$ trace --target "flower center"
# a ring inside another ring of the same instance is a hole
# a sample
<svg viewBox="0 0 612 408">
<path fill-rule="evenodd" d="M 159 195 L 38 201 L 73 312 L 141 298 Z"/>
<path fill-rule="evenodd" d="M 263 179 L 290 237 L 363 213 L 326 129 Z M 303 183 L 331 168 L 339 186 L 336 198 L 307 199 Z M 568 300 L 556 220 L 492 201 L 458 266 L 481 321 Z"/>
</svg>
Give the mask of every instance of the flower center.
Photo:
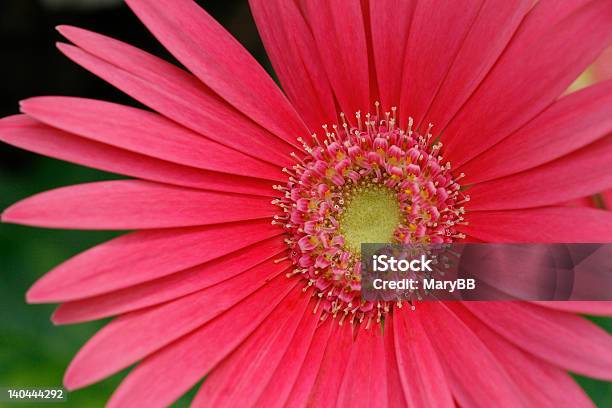
<svg viewBox="0 0 612 408">
<path fill-rule="evenodd" d="M 359 254 L 361 243 L 385 243 L 394 241 L 394 234 L 401 221 L 400 208 L 397 198 L 397 193 L 389 188 L 368 182 L 360 182 L 356 187 L 347 188 L 344 194 L 344 208 L 339 221 L 339 231 L 345 240 L 345 247 L 355 254 Z"/>
<path fill-rule="evenodd" d="M 361 266 L 360 255 L 361 243 L 442 243 L 464 238 L 454 227 L 458 224 L 465 224 L 463 203 L 470 199 L 463 194 L 457 181 L 451 174 L 449 162 L 443 162 L 442 143 L 432 141 L 431 124 L 423 135 L 413 130 L 411 117 L 406 130 L 398 128 L 394 108 L 381 117 L 377 102 L 375 115 L 367 114 L 364 121 L 359 111 L 355 114 L 355 123 L 349 123 L 341 113 L 341 124 L 333 124 L 331 129 L 323 124 L 324 136 L 320 138 L 314 133 L 309 143 L 298 137 L 304 147 L 305 157 L 294 156 L 297 164 L 290 169 L 282 169 L 288 176 L 287 184 L 274 186 L 281 196 L 273 201 L 282 211 L 272 222 L 283 226 L 286 232 L 285 241 L 291 250 L 290 258 L 295 267 L 288 277 L 300 276 L 318 299 L 315 310 L 323 307 L 323 320 L 331 315 L 341 323 L 347 318 L 354 324 L 381 320 L 392 307 L 388 302 L 368 302 L 361 298 Z"/>
</svg>

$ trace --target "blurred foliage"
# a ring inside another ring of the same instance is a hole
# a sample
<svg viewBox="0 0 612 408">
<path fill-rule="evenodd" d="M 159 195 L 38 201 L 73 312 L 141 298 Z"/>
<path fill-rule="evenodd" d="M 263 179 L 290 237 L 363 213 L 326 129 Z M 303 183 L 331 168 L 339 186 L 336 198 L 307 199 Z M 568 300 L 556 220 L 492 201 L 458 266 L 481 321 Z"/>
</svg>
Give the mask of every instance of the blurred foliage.
<svg viewBox="0 0 612 408">
<path fill-rule="evenodd" d="M 24 296 L 29 286 L 49 269 L 81 251 L 116 235 L 111 232 L 86 232 L 38 229 L 11 225 L 0 225 L 0 387 L 57 387 L 61 385 L 63 373 L 73 355 L 105 322 L 55 327 L 49 320 L 55 305 L 26 305 Z M 0 4 L 0 43 L 2 47 L 0 116 L 16 113 L 18 100 L 35 95 L 53 94 L 76 95 L 138 105 L 124 95 L 70 62 L 54 49 L 53 43 L 60 39 L 53 29 L 56 24 L 73 24 L 118 37 L 173 62 L 172 57 L 151 37 L 125 6 L 90 9 L 68 7 L 78 1 L 43 0 L 3 0 Z M 116 176 L 38 156 L 4 145 L 0 145 L 0 210 L 14 202 L 37 192 L 70 184 L 117 178 Z M 270 68 L 245 2 L 216 0 L 207 2 L 207 9 L 245 45 L 266 68 Z M 65 407 L 97 407 L 103 405 L 124 376 L 124 371 L 100 383 L 69 394 Z M 599 407 L 612 406 L 612 389 L 608 383 L 584 378 L 577 378 Z M 593 319 L 599 324 L 612 332 L 612 319 Z M 176 406 L 187 406 L 194 393 L 192 389 Z M 44 8 L 51 3 L 63 3 L 63 7 Z M 24 407 L 41 405 L 20 403 L 12 406 Z"/>
</svg>

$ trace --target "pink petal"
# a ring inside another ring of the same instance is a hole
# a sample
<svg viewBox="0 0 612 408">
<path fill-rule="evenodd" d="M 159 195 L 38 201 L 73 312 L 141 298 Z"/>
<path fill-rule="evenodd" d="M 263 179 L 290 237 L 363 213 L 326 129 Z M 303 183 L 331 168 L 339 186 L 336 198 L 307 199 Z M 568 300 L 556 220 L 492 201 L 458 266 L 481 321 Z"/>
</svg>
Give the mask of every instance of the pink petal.
<svg viewBox="0 0 612 408">
<path fill-rule="evenodd" d="M 406 45 L 413 17 L 416 1 L 394 0 L 378 0 L 369 2 L 370 23 L 373 46 L 373 56 L 381 105 L 386 110 L 399 105 L 401 88 L 400 86 L 402 74 L 404 67 L 404 58 Z"/>
<path fill-rule="evenodd" d="M 550 363 L 580 374 L 607 380 L 612 379 L 612 336 L 593 323 L 583 318 L 570 313 L 559 312 L 522 302 L 464 302 L 465 306 L 480 319 L 499 334 L 524 350 Z"/>
<path fill-rule="evenodd" d="M 448 54 L 442 56 L 442 61 L 452 61 L 441 84 L 437 87 L 435 96 L 426 114 L 423 126 L 429 122 L 433 123 L 438 130 L 444 129 L 476 89 L 494 65 L 521 23 L 525 15 L 533 5 L 533 0 L 520 0 L 519 1 L 483 2 L 477 15 L 455 53 L 448 49 Z M 439 38 L 434 47 L 438 48 L 438 44 L 453 44 L 453 37 L 458 36 L 459 32 L 450 32 L 446 33 L 442 31 Z M 461 9 L 449 1 L 446 9 L 457 12 L 461 19 Z M 416 86 L 421 87 L 427 86 L 415 78 L 411 83 Z M 428 57 L 429 50 L 424 54 L 415 56 L 418 61 Z M 425 30 L 434 29 L 425 22 Z M 402 113 L 404 117 L 412 112 L 406 112 L 403 108 Z M 468 6 L 478 0 L 464 3 Z M 455 26 L 458 31 L 462 31 L 463 27 Z M 434 60 L 429 65 L 435 65 L 439 62 Z M 432 5 L 437 3 L 423 2 Z"/>
<path fill-rule="evenodd" d="M 583 197 L 612 187 L 612 172 L 609 165 L 612 161 L 612 134 L 590 145 L 556 160 L 535 168 L 513 175 L 477 184 L 469 189 L 470 200 L 469 210 L 493 210 L 516 209 L 557 204 L 573 199 Z"/>
<path fill-rule="evenodd" d="M 165 276 L 209 261 L 268 238 L 279 235 L 283 231 L 266 221 L 247 222 L 191 228 L 169 229 L 142 231 L 124 235 L 92 248 L 66 261 L 53 269 L 34 284 L 26 294 L 28 302 L 38 303 L 67 301 L 81 299 L 124 288 Z"/>
<path fill-rule="evenodd" d="M 473 25 L 484 2 L 483 0 L 465 2 L 460 9 L 453 6 L 452 1 L 445 4 L 425 1 L 416 2 L 407 40 L 404 59 L 401 63 L 403 67 L 403 75 L 396 79 L 401 85 L 400 115 L 403 124 L 409 115 L 415 119 L 416 124 L 420 124 L 457 55 L 465 39 Z M 404 27 L 405 22 L 401 21 L 396 24 L 400 27 Z"/>
<path fill-rule="evenodd" d="M 408 405 L 403 388 L 400 371 L 398 364 L 395 340 L 396 323 L 394 321 L 394 317 L 389 319 L 385 320 L 384 331 L 384 340 L 385 352 L 386 370 L 387 384 L 388 388 L 387 393 L 387 403 L 390 408 L 402 408 Z"/>
<path fill-rule="evenodd" d="M 593 75 L 596 81 L 602 81 L 612 79 L 612 46 L 609 46 L 597 59 L 591 67 Z"/>
<path fill-rule="evenodd" d="M 294 339 L 294 335 L 300 322 L 305 317 L 316 321 L 317 317 L 312 314 L 313 302 L 309 302 L 309 296 L 303 295 L 299 303 L 295 304 L 293 308 L 278 308 L 230 355 L 219 364 L 206 379 L 192 402 L 192 406 L 215 407 L 237 407 L 254 406 L 269 380 L 274 376 L 275 370 Z"/>
<path fill-rule="evenodd" d="M 317 376 L 309 395 L 308 399 L 310 405 L 315 406 L 335 406 L 342 381 L 345 375 L 350 375 L 350 373 L 346 373 L 346 368 L 353 345 L 353 330 L 350 324 L 339 325 L 337 320 L 331 323 L 335 326 L 332 330 L 332 341 L 329 342 L 319 368 Z M 301 400 L 299 405 L 303 405 L 305 400 Z"/>
<path fill-rule="evenodd" d="M 60 51 L 73 61 L 154 110 L 184 126 L 226 146 L 272 163 L 278 163 L 284 166 L 290 163 L 289 153 L 295 149 L 291 145 L 262 128 L 238 111 L 192 75 L 156 57 L 129 45 L 105 36 L 74 27 L 62 26 L 57 28 L 63 35 L 81 48 L 61 43 L 56 44 Z M 245 135 L 248 135 L 249 143 L 245 143 Z"/>
<path fill-rule="evenodd" d="M 540 306 L 546 307 L 565 312 L 585 314 L 607 316 L 612 316 L 612 301 L 539 301 L 534 303 Z"/>
<path fill-rule="evenodd" d="M 180 165 L 131 152 L 70 134 L 41 123 L 25 115 L 15 115 L 0 119 L 0 139 L 4 142 L 33 152 L 106 171 L 171 184 L 218 191 L 224 191 L 265 196 L 274 196 L 274 191 L 270 188 L 272 183 L 266 180 L 208 171 Z"/>
<path fill-rule="evenodd" d="M 288 267 L 269 262 L 219 284 L 164 304 L 122 315 L 111 322 L 99 331 L 80 349 L 67 370 L 64 382 L 69 389 L 79 388 L 96 382 L 124 368 L 145 357 L 209 322 L 225 312 L 252 302 L 245 299 L 251 294 L 260 299 L 265 293 L 268 297 L 265 305 L 273 302 L 279 294 L 273 290 L 280 292 L 293 285 L 280 273 Z M 263 303 L 256 307 L 261 311 Z"/>
<path fill-rule="evenodd" d="M 280 254 L 287 250 L 286 244 L 278 237 L 273 237 L 209 262 L 157 279 L 108 293 L 79 300 L 67 302 L 60 305 L 53 315 L 52 319 L 55 324 L 67 324 L 103 318 L 139 309 L 169 301 L 214 285 L 242 273 L 271 258 L 281 258 Z"/>
<path fill-rule="evenodd" d="M 409 307 L 405 305 L 404 309 L 395 309 L 393 316 L 394 331 L 393 331 L 397 362 L 401 382 L 406 398 L 411 406 L 419 407 L 423 406 L 450 407 L 454 406 L 452 394 L 446 379 L 446 375 L 436 352 L 430 341 L 420 321 L 419 314 L 410 310 L 404 310 Z"/>
<path fill-rule="evenodd" d="M 259 124 L 290 143 L 295 143 L 296 136 L 305 135 L 307 131 L 303 123 L 294 109 L 271 78 L 255 60 L 225 29 L 194 2 L 187 0 L 128 0 L 127 4 L 160 42 L 188 69 L 209 87 L 229 103 Z"/>
<path fill-rule="evenodd" d="M 258 174 L 263 178 L 274 180 L 282 180 L 278 167 L 250 157 L 205 138 L 163 117 L 151 112 L 112 103 L 88 99 L 68 97 L 35 97 L 20 102 L 22 111 L 40 121 L 57 128 L 94 140 L 160 159 L 199 168 L 247 176 Z"/>
<path fill-rule="evenodd" d="M 512 378 L 521 391 L 521 396 L 527 400 L 527 406 L 543 406 L 558 407 L 562 406 L 581 407 L 592 407 L 593 405 L 579 385 L 564 371 L 539 359 L 528 353 L 524 352 L 492 331 L 458 303 L 452 302 L 446 305 L 475 333 L 495 356 Z M 537 327 L 529 330 L 538 330 Z"/>
<path fill-rule="evenodd" d="M 495 358 L 485 345 L 464 323 L 441 302 L 422 302 L 417 307 L 419 318 L 429 338 L 448 373 L 449 384 L 455 398 L 460 406 L 497 406 L 502 400 L 504 406 L 525 406 L 519 390 L 503 367 Z"/>
<path fill-rule="evenodd" d="M 364 23 L 360 2 L 347 0 L 329 1 L 325 0 L 303 1 L 304 14 L 311 29 L 324 67 L 341 110 L 345 112 L 350 119 L 357 110 L 366 110 L 370 108 L 369 70 L 367 46 Z"/>
<path fill-rule="evenodd" d="M 302 303 L 308 296 L 303 294 L 300 287 L 294 287 L 298 280 L 288 280 L 285 276 L 281 276 L 215 320 L 147 358 L 136 367 L 123 381 L 110 400 L 108 406 L 113 407 L 130 405 L 134 400 L 138 400 L 140 405 L 150 407 L 164 407 L 169 405 L 205 376 L 209 371 L 251 334 L 254 329 L 276 309 L 293 309 L 293 305 Z"/>
<path fill-rule="evenodd" d="M 336 113 L 334 97 L 321 60 L 316 48 L 312 34 L 295 2 L 278 0 L 250 0 L 249 4 L 266 50 L 276 73 L 282 85 L 290 100 L 302 116 L 311 131 L 318 131 L 321 125 L 327 123 L 336 123 Z"/>
<path fill-rule="evenodd" d="M 524 127 L 461 167 L 461 171 L 465 173 L 464 183 L 480 182 L 519 172 L 542 164 L 560 157 L 584 146 L 604 136 L 612 131 L 612 80 L 582 90 L 563 97 L 537 116 Z M 516 161 L 508 158 L 521 158 Z"/>
<path fill-rule="evenodd" d="M 387 384 L 385 354 L 381 325 L 374 325 L 369 329 L 360 329 L 351 351 L 342 383 L 339 389 L 337 407 L 378 407 L 387 408 Z"/>
<path fill-rule="evenodd" d="M 282 406 L 289 408 L 303 407 L 305 401 L 309 401 L 309 396 L 323 362 L 327 350 L 332 344 L 337 343 L 339 339 L 335 336 L 338 330 L 337 322 L 330 318 L 324 323 L 316 330 L 313 338 L 296 380 L 286 402 Z"/>
<path fill-rule="evenodd" d="M 563 242 L 567 243 L 594 242 L 612 242 L 612 213 L 600 210 L 587 208 L 546 207 L 533 209 L 504 211 L 482 211 L 470 212 L 466 215 L 469 225 L 457 228 L 462 232 L 487 242 Z"/>
<path fill-rule="evenodd" d="M 612 2 L 604 1 L 576 0 L 560 2 L 553 0 L 539 1 L 528 14 L 508 46 L 486 78 L 444 132 L 443 139 L 450 162 L 455 168 L 476 156 L 514 132 L 553 102 L 596 57 L 609 43 L 612 38 L 612 31 L 608 28 L 612 11 Z"/>
<path fill-rule="evenodd" d="M 282 408 L 289 397 L 294 384 L 302 384 L 310 378 L 299 372 L 305 366 L 314 372 L 311 379 L 313 381 L 330 333 L 329 324 L 326 328 L 318 327 L 320 320 L 320 308 L 318 313 L 305 313 L 286 352 L 283 356 L 276 370 L 261 394 L 255 406 L 259 406 L 271 408 Z"/>
<path fill-rule="evenodd" d="M 2 221 L 27 225 L 50 228 L 91 229 L 111 229 L 119 230 L 195 226 L 256 219 L 271 219 L 277 211 L 268 198 L 195 190 L 136 180 L 118 180 L 83 184 L 60 188 L 37 194 L 12 205 L 2 213 Z"/>
</svg>

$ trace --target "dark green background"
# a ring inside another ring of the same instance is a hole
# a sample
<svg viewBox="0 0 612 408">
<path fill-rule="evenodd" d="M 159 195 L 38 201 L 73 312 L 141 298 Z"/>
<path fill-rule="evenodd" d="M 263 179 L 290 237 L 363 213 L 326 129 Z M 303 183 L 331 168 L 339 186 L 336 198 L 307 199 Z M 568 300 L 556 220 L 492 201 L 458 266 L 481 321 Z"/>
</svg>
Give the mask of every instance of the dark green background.
<svg viewBox="0 0 612 408">
<path fill-rule="evenodd" d="M 103 322 L 56 327 L 49 321 L 54 305 L 27 305 L 23 297 L 28 287 L 48 270 L 67 258 L 117 234 L 109 232 L 88 232 L 48 230 L 0 224 L 0 387 L 56 387 L 61 385 L 63 373 L 69 361 L 83 343 L 101 326 Z M 51 7 L 62 0 L 2 0 L 0 4 L 0 87 L 0 116 L 17 113 L 17 101 L 34 95 L 71 95 L 103 99 L 138 105 L 119 92 L 63 57 L 53 46 L 60 38 L 53 28 L 59 24 L 72 24 L 117 37 L 173 61 L 124 5 L 111 5 L 103 7 L 91 7 L 95 2 L 110 3 L 114 0 L 72 0 L 73 6 Z M 32 194 L 48 189 L 82 182 L 118 178 L 113 175 L 42 157 L 0 144 L 0 209 Z M 209 1 L 205 2 L 207 10 L 227 28 L 269 69 L 269 65 L 245 1 Z M 73 407 L 102 406 L 123 377 L 125 372 L 92 386 L 69 394 L 68 401 L 57 405 Z M 585 379 L 578 379 L 598 406 L 612 406 L 612 388 L 609 383 Z M 611 319 L 597 319 L 598 323 L 612 331 Z M 178 402 L 177 406 L 186 406 L 194 391 Z M 88 7 L 75 5 L 78 1 L 88 3 Z M 12 406 L 37 406 L 19 403 Z"/>
</svg>

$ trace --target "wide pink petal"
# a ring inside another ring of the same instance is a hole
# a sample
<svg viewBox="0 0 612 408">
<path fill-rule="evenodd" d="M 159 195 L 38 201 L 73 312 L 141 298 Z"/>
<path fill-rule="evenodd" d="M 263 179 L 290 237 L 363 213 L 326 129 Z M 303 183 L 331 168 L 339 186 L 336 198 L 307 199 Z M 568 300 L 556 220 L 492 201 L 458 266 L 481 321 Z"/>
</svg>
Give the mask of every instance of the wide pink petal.
<svg viewBox="0 0 612 408">
<path fill-rule="evenodd" d="M 286 245 L 278 236 L 259 242 L 220 258 L 215 259 L 201 265 L 168 275 L 164 277 L 100 295 L 63 303 L 58 307 L 52 317 L 52 321 L 56 324 L 64 324 L 80 322 L 108 317 L 158 304 L 175 299 L 211 286 L 235 276 L 249 270 L 262 262 L 272 258 L 281 258 L 280 254 L 288 250 Z"/>
<path fill-rule="evenodd" d="M 12 205 L 2 213 L 2 221 L 7 222 L 49 228 L 120 230 L 196 226 L 265 218 L 271 219 L 276 212 L 275 208 L 267 197 L 248 196 L 190 189 L 137 180 L 116 180 L 75 185 L 52 190 L 37 194 Z"/>
<path fill-rule="evenodd" d="M 579 385 L 564 371 L 539 359 L 528 353 L 521 350 L 491 330 L 457 302 L 451 302 L 446 305 L 470 328 L 495 356 L 505 369 L 519 388 L 522 396 L 527 402 L 527 406 L 542 407 L 557 407 L 561 406 L 576 407 L 592 407 L 593 405 Z M 539 330 L 535 327 L 530 330 Z"/>
<path fill-rule="evenodd" d="M 487 242 L 564 242 L 568 243 L 593 242 L 612 242 L 612 212 L 588 208 L 550 207 L 532 209 L 501 211 L 480 211 L 470 212 L 465 216 L 470 225 L 457 227 L 460 231 Z"/>
<path fill-rule="evenodd" d="M 560 157 L 584 146 L 604 136 L 612 131 L 612 80 L 584 89 L 566 96 L 557 101 L 519 130 L 460 168 L 466 175 L 462 182 L 466 184 L 485 181 L 515 173 L 537 166 Z"/>
<path fill-rule="evenodd" d="M 440 2 L 433 2 L 423 1 L 417 2 L 411 22 L 408 20 L 405 30 L 409 30 L 405 47 L 404 59 L 401 63 L 404 74 L 396 79 L 395 87 L 401 84 L 400 118 L 404 124 L 409 116 L 413 117 L 417 125 L 420 124 L 458 53 L 473 24 L 474 24 L 485 0 L 475 0 L 465 1 L 460 8 L 455 6 L 453 0 Z M 401 21 L 396 23 L 401 27 L 405 25 Z M 393 9 L 389 13 L 396 13 Z"/>
<path fill-rule="evenodd" d="M 380 99 L 383 109 L 387 111 L 394 106 L 399 106 L 402 74 L 404 67 L 404 56 L 415 7 L 418 2 L 411 0 L 378 0 L 369 2 L 369 9 L 371 33 L 373 46 L 372 50 Z"/>
<path fill-rule="evenodd" d="M 281 274 L 288 266 L 266 262 L 245 273 L 221 283 L 167 303 L 122 315 L 109 323 L 94 335 L 79 351 L 71 363 L 66 373 L 64 383 L 71 389 L 82 387 L 98 381 L 128 366 L 210 321 L 224 312 L 244 303 L 245 298 L 256 291 L 258 297 L 266 293 L 270 300 L 275 298 L 274 290 L 280 291 L 287 286 L 286 277 Z M 271 279 L 273 283 L 267 284 Z"/>
<path fill-rule="evenodd" d="M 442 366 L 436 351 L 428 338 L 427 334 L 420 321 L 419 314 L 409 309 L 408 305 L 401 309 L 395 309 L 393 315 L 394 332 L 393 331 L 397 362 L 401 383 L 407 400 L 410 406 L 419 407 L 423 406 L 454 407 L 453 397 Z"/>
<path fill-rule="evenodd" d="M 129 406 L 136 398 L 142 406 L 153 407 L 166 407 L 197 383 L 216 365 L 250 335 L 265 319 L 274 318 L 270 313 L 279 310 L 283 313 L 295 312 L 308 298 L 296 284 L 299 280 L 290 280 L 281 276 L 252 295 L 218 318 L 145 359 L 125 378 L 108 403 L 108 407 Z"/>
<path fill-rule="evenodd" d="M 465 306 L 480 319 L 497 332 L 524 350 L 550 363 L 580 374 L 608 380 L 612 379 L 612 336 L 593 323 L 582 317 L 569 313 L 560 312 L 523 302 L 464 302 Z"/>
<path fill-rule="evenodd" d="M 194 76 L 154 56 L 122 42 L 102 35 L 74 27 L 61 26 L 57 28 L 63 35 L 81 48 L 62 43 L 57 44 L 60 51 L 73 61 L 149 107 L 182 125 L 224 145 L 269 162 L 285 164 L 290 161 L 289 153 L 295 149 L 289 144 L 258 125 L 226 102 Z M 245 137 L 250 142 L 245 144 Z"/>
<path fill-rule="evenodd" d="M 370 107 L 370 86 L 368 54 L 364 21 L 360 2 L 348 0 L 329 1 L 325 0 L 302 1 L 306 19 L 312 31 L 321 60 L 326 72 L 341 110 L 351 119 L 358 110 L 367 111 Z"/>
<path fill-rule="evenodd" d="M 368 329 L 360 328 L 350 354 L 343 380 L 338 393 L 337 407 L 362 407 L 367 408 L 375 406 L 381 408 L 388 407 L 386 368 L 385 353 L 381 325 L 375 324 Z"/>
<path fill-rule="evenodd" d="M 485 345 L 460 319 L 441 302 L 423 302 L 417 306 L 417 312 L 428 337 L 435 349 L 447 372 L 450 387 L 458 404 L 465 407 L 496 406 L 512 407 L 523 406 L 524 402 L 518 389 L 507 372 Z"/>
<path fill-rule="evenodd" d="M 181 126 L 155 113 L 117 104 L 89 99 L 69 97 L 34 97 L 21 102 L 22 111 L 40 121 L 63 130 L 94 140 L 160 159 L 199 168 L 246 176 L 257 174 L 261 177 L 273 180 L 282 180 L 278 167 L 251 157 L 221 145 Z"/>
<path fill-rule="evenodd" d="M 586 196 L 612 187 L 612 173 L 610 165 L 612 161 L 612 134 L 584 148 L 541 166 L 520 173 L 474 185 L 469 190 L 470 199 L 469 210 L 496 210 L 528 208 L 562 203 L 569 200 Z"/>
<path fill-rule="evenodd" d="M 444 65 L 452 62 L 445 73 L 443 81 L 434 88 L 436 93 L 421 123 L 423 128 L 429 122 L 434 123 L 434 130 L 444 129 L 476 89 L 491 69 L 517 30 L 525 15 L 533 5 L 532 0 L 520 0 L 516 1 L 489 1 L 481 2 L 481 7 L 462 38 L 460 47 L 455 50 L 446 48 L 448 54 L 440 56 Z M 455 44 L 454 40 L 463 32 L 464 27 L 452 25 L 455 31 L 450 32 L 438 31 L 439 37 L 431 47 L 437 48 L 439 43 L 446 47 Z M 458 14 L 457 18 L 462 20 L 462 9 L 448 1 L 447 10 Z M 429 86 L 414 78 L 403 91 L 410 92 L 410 85 L 422 88 Z M 418 62 L 428 57 L 429 50 L 423 54 L 414 56 Z M 477 0 L 471 0 L 463 3 L 471 9 Z M 438 28 L 428 25 L 426 20 L 423 29 L 427 31 Z M 436 6 L 435 2 L 423 2 L 425 6 Z M 439 62 L 433 59 L 428 66 L 436 66 Z M 412 112 L 402 111 L 404 117 Z M 425 94 L 428 99 L 432 96 Z"/>
<path fill-rule="evenodd" d="M 295 137 L 304 135 L 308 131 L 292 106 L 271 78 L 249 53 L 217 22 L 194 2 L 187 0 L 128 0 L 127 4 L 160 42 L 190 71 L 225 100 L 259 124 L 290 143 L 295 143 Z"/>
<path fill-rule="evenodd" d="M 526 17 L 506 49 L 480 86 L 445 130 L 442 139 L 446 146 L 447 157 L 454 167 L 463 164 L 503 139 L 526 123 L 553 102 L 608 44 L 612 37 L 609 23 L 612 16 L 612 1 L 573 0 L 567 1 L 545 0 L 537 3 Z"/>
<path fill-rule="evenodd" d="M 266 220 L 200 227 L 141 231 L 124 235 L 92 248 L 66 261 L 53 269 L 36 282 L 27 293 L 27 301 L 35 303 L 71 301 L 97 295 L 156 279 L 209 261 L 268 238 L 281 234 L 283 231 Z"/>
<path fill-rule="evenodd" d="M 342 325 L 338 324 L 338 320 L 334 319 L 333 324 L 331 339 L 327 346 L 313 386 L 307 399 L 308 405 L 315 406 L 335 406 L 337 400 L 340 387 L 344 376 L 352 374 L 346 372 L 346 368 L 353 345 L 353 329 L 351 324 L 346 323 Z M 298 405 L 303 406 L 306 400 L 302 400 Z"/>
<path fill-rule="evenodd" d="M 268 55 L 281 84 L 291 102 L 298 110 L 311 131 L 318 131 L 322 124 L 335 123 L 337 117 L 334 98 L 329 82 L 311 32 L 296 3 L 292 1 L 274 0 L 250 0 L 249 3 L 259 32 Z"/>
<path fill-rule="evenodd" d="M 4 142 L 33 152 L 106 171 L 171 184 L 217 191 L 224 191 L 265 196 L 274 196 L 270 181 L 258 178 L 238 176 L 188 167 L 146 156 L 80 137 L 43 124 L 25 115 L 14 115 L 0 119 L 0 140 Z"/>
<path fill-rule="evenodd" d="M 536 301 L 532 303 L 542 306 L 565 312 L 587 314 L 591 315 L 612 316 L 612 301 Z"/>
<path fill-rule="evenodd" d="M 304 402 L 308 400 L 310 392 L 314 384 L 323 361 L 327 348 L 338 340 L 334 335 L 337 331 L 337 324 L 334 319 L 328 318 L 315 332 L 311 342 L 310 342 L 306 356 L 300 366 L 299 372 L 286 401 L 280 405 L 289 408 L 296 408 L 304 406 Z"/>
<path fill-rule="evenodd" d="M 312 314 L 313 301 L 308 302 L 309 296 L 303 295 L 301 302 L 294 309 L 284 308 L 278 308 L 230 355 L 219 364 L 206 379 L 192 402 L 193 407 L 243 407 L 254 406 L 270 379 L 275 375 L 275 371 L 285 353 L 290 347 L 299 324 L 304 317 L 315 320 L 319 317 Z"/>
</svg>

